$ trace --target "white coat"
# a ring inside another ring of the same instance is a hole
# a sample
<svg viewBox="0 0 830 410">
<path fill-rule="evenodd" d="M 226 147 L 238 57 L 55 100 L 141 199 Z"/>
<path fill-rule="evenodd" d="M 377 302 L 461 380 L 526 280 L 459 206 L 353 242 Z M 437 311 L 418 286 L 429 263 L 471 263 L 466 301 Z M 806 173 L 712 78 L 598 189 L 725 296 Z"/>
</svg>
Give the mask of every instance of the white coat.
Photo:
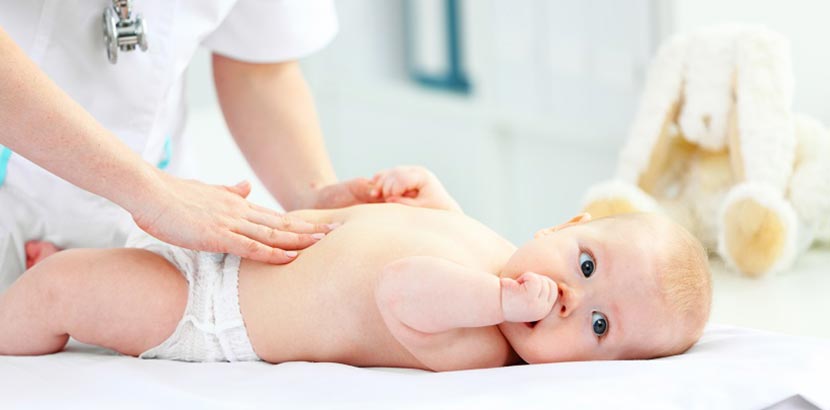
<svg viewBox="0 0 830 410">
<path fill-rule="evenodd" d="M 185 121 L 184 74 L 197 48 L 203 46 L 215 52 L 235 59 L 252 62 L 275 62 L 300 58 L 317 50 L 329 42 L 338 29 L 333 0 L 133 0 L 133 12 L 142 14 L 146 24 L 149 51 L 119 52 L 117 65 L 108 63 L 103 36 L 102 13 L 112 0 L 0 0 L 0 25 L 25 52 L 59 87 L 147 161 L 177 175 L 187 174 L 187 142 L 181 138 Z M 35 239 L 53 241 L 58 247 L 109 247 L 122 245 L 131 220 L 125 212 L 106 200 L 79 189 L 54 176 L 18 155 L 0 152 L 0 176 L 6 175 L 0 189 L 0 290 L 3 286 L 4 271 L 18 270 L 24 241 Z"/>
</svg>

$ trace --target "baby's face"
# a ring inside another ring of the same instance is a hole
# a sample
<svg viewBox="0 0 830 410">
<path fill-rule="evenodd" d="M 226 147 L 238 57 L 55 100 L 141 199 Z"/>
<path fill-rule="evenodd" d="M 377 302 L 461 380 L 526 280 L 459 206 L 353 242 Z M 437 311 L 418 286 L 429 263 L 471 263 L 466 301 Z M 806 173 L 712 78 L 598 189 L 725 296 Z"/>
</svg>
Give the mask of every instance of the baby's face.
<svg viewBox="0 0 830 410">
<path fill-rule="evenodd" d="M 660 295 L 656 274 L 656 257 L 662 247 L 660 238 L 654 238 L 651 230 L 640 228 L 634 224 L 619 224 L 606 220 L 592 222 L 572 220 L 572 224 L 540 231 L 535 239 L 517 250 L 502 271 L 501 276 L 515 278 L 528 271 L 548 276 L 558 284 L 559 296 L 548 316 L 535 323 L 502 323 L 499 328 L 519 355 L 528 363 L 541 363 L 584 360 L 622 359 L 652 357 L 654 349 L 671 338 L 670 318 Z"/>
</svg>

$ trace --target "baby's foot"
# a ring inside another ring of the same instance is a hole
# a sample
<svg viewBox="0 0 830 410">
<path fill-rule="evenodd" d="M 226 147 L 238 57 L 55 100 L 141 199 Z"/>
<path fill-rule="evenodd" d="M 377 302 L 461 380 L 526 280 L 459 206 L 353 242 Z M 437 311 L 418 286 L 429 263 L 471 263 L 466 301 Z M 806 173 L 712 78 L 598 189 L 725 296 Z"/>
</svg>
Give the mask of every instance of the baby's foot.
<svg viewBox="0 0 830 410">
<path fill-rule="evenodd" d="M 26 269 L 30 269 L 33 266 L 49 256 L 62 250 L 50 242 L 42 241 L 30 241 L 25 244 L 26 262 Z"/>
</svg>

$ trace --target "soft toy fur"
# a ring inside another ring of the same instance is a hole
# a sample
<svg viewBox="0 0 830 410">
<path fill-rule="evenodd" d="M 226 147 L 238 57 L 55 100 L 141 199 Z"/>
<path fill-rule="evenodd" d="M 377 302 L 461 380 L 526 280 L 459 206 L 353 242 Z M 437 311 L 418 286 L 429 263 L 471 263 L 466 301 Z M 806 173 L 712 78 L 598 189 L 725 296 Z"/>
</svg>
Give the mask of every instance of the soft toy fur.
<svg viewBox="0 0 830 410">
<path fill-rule="evenodd" d="M 781 35 L 757 26 L 723 26 L 674 37 L 661 47 L 650 68 L 639 110 L 621 154 L 616 179 L 592 187 L 586 196 L 584 209 L 596 217 L 612 214 L 639 211 L 662 212 L 678 221 L 699 238 L 708 249 L 717 251 L 729 265 L 752 277 L 790 268 L 796 255 L 817 240 L 830 241 L 830 137 L 824 127 L 815 120 L 791 112 L 793 85 L 788 42 Z"/>
</svg>

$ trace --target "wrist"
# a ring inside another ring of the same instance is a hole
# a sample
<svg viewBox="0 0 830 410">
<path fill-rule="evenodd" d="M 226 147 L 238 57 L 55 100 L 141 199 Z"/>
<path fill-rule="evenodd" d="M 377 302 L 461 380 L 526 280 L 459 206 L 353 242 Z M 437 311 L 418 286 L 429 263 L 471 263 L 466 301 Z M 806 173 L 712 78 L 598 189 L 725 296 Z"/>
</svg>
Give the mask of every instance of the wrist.
<svg viewBox="0 0 830 410">
<path fill-rule="evenodd" d="M 505 304 L 506 294 L 506 286 L 509 286 L 513 280 L 509 278 L 499 277 L 499 323 L 502 323 L 506 321 Z"/>
<path fill-rule="evenodd" d="M 126 180 L 131 182 L 124 184 L 119 184 L 116 191 L 109 197 L 112 201 L 126 210 L 134 217 L 142 210 L 146 210 L 148 204 L 152 204 L 157 202 L 165 196 L 165 190 L 166 180 L 173 177 L 153 167 L 146 163 L 142 163 L 142 165 Z"/>
</svg>

